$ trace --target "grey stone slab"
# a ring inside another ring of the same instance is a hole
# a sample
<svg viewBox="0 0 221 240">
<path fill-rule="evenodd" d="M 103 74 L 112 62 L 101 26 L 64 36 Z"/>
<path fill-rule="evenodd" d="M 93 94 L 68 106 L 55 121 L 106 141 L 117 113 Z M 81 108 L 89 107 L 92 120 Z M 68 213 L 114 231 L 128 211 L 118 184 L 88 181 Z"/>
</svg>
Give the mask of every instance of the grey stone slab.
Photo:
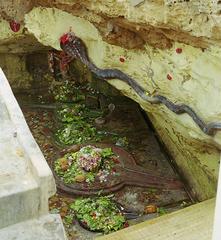
<svg viewBox="0 0 221 240">
<path fill-rule="evenodd" d="M 119 231 L 96 239 L 105 240 L 164 240 L 212 240 L 212 234 L 214 215 L 215 199 L 211 199 L 200 203 L 196 204 L 186 208 L 170 214 L 167 214 L 158 218 L 152 219 Z"/>
<path fill-rule="evenodd" d="M 0 239 L 3 240 L 67 240 L 65 233 L 60 216 L 56 214 L 48 214 L 38 218 L 34 219 L 17 224 L 11 226 L 0 230 Z"/>
<path fill-rule="evenodd" d="M 15 98 L 8 82 L 2 70 L 0 68 L 0 217 L 0 229 L 7 226 L 43 215 L 48 214 L 48 198 L 55 193 L 56 188 L 52 172 L 46 162 L 43 155 L 33 137 L 27 125 L 21 110 Z"/>
</svg>

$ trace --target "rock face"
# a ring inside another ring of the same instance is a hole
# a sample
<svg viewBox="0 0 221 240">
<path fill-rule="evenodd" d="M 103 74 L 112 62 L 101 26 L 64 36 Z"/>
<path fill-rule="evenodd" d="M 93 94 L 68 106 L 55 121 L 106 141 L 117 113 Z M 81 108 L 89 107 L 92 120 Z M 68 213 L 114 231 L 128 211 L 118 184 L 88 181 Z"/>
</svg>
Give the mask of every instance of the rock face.
<svg viewBox="0 0 221 240">
<path fill-rule="evenodd" d="M 117 68 L 131 76 L 146 90 L 147 94 L 162 94 L 175 103 L 184 103 L 190 106 L 207 122 L 221 122 L 220 80 L 221 72 L 221 52 L 220 48 L 221 40 L 221 5 L 220 1 L 198 0 L 183 1 L 161 0 L 149 1 L 116 0 L 104 1 L 99 0 L 91 1 L 72 1 L 66 0 L 46 1 L 29 1 L 29 7 L 18 9 L 17 15 L 20 16 L 21 30 L 16 33 L 12 33 L 6 18 L 1 21 L 2 27 L 0 31 L 0 53 L 10 52 L 14 54 L 43 50 L 52 47 L 59 50 L 59 38 L 62 34 L 71 30 L 86 43 L 90 59 L 100 68 Z M 212 137 L 205 135 L 187 114 L 177 115 L 161 105 L 151 105 L 140 98 L 131 88 L 121 81 L 117 80 L 109 81 L 124 94 L 137 101 L 148 114 L 160 137 L 174 159 L 182 174 L 188 182 L 193 193 L 201 200 L 212 197 L 215 193 L 221 145 L 221 132 Z M 5 3 L 3 12 L 10 17 L 9 7 Z M 10 76 L 10 64 L 8 64 L 8 75 Z M 18 82 L 12 76 L 11 81 Z M 9 2 L 19 2 L 14 0 Z"/>
</svg>

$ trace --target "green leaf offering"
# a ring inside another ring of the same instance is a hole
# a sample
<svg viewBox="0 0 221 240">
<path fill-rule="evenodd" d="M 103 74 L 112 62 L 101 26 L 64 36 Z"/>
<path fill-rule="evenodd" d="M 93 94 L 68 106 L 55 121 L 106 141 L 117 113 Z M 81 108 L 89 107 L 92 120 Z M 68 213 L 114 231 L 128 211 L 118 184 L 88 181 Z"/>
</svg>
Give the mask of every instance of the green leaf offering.
<svg viewBox="0 0 221 240">
<path fill-rule="evenodd" d="M 96 178 L 99 183 L 107 181 L 107 177 L 110 175 L 116 174 L 116 172 L 112 170 L 115 164 L 120 163 L 116 161 L 117 157 L 112 151 L 111 148 L 98 148 L 94 146 L 88 145 L 81 148 L 78 152 L 74 152 L 65 154 L 62 158 L 57 159 L 54 164 L 54 169 L 56 174 L 61 177 L 65 184 L 77 183 L 81 183 L 85 182 L 89 184 L 95 182 Z"/>
<path fill-rule="evenodd" d="M 124 227 L 124 224 L 126 221 L 125 217 L 117 207 L 115 203 L 111 199 L 109 196 L 103 196 L 105 197 L 91 198 L 79 199 L 70 205 L 70 207 L 74 212 L 78 220 L 89 229 L 92 231 L 98 231 L 106 233 L 109 233 L 120 229 Z"/>
</svg>

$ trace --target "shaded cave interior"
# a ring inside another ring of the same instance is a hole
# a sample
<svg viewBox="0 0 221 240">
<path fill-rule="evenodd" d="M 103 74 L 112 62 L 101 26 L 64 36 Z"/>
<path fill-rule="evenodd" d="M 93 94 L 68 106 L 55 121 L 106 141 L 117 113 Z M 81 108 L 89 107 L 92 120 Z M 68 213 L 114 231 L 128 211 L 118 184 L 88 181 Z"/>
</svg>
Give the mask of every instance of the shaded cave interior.
<svg viewBox="0 0 221 240">
<path fill-rule="evenodd" d="M 171 212 L 182 208 L 192 204 L 196 200 L 189 190 L 185 180 L 179 175 L 179 171 L 172 160 L 163 143 L 156 133 L 148 117 L 147 113 L 143 111 L 137 103 L 123 95 L 104 80 L 98 79 L 83 65 L 77 59 L 71 62 L 66 73 L 63 76 L 57 59 L 53 74 L 49 71 L 48 54 L 52 49 L 47 50 L 22 54 L 11 54 L 11 58 L 17 58 L 22 62 L 22 71 L 12 73 L 18 75 L 17 78 L 27 78 L 27 80 L 23 79 L 19 86 L 13 86 L 13 91 L 22 110 L 32 133 L 50 166 L 58 154 L 58 150 L 65 149 L 64 145 L 58 147 L 57 143 L 54 139 L 52 130 L 54 127 L 53 122 L 56 122 L 54 114 L 57 107 L 66 106 L 70 104 L 81 104 L 81 101 L 76 100 L 76 93 L 71 91 L 68 95 L 68 99 L 55 99 L 59 91 L 54 94 L 53 91 L 61 86 L 71 87 L 66 84 L 74 84 L 77 88 L 83 90 L 85 96 L 84 103 L 89 109 L 103 111 L 108 117 L 104 124 L 95 123 L 94 127 L 101 131 L 112 132 L 114 137 L 108 136 L 102 141 L 119 146 L 131 153 L 138 165 L 166 178 L 181 179 L 184 185 L 180 189 L 172 190 L 166 187 L 159 189 L 148 187 L 131 186 L 126 186 L 114 193 L 115 199 L 126 207 L 140 214 L 138 218 L 134 220 L 130 220 L 130 224 L 138 223 L 158 216 L 167 212 Z M 61 193 L 58 189 L 56 196 L 52 197 L 49 202 L 49 207 L 52 212 L 58 211 L 63 218 L 68 235 L 72 234 L 73 228 L 66 227 L 65 218 L 67 214 L 62 210 L 77 197 Z M 159 212 L 144 214 L 146 207 L 151 205 L 158 206 Z M 2 65 L 3 71 L 10 76 L 11 69 L 7 68 L 8 65 L 3 60 Z M 77 234 L 85 236 L 85 231 L 78 225 L 75 230 Z M 114 105 L 115 109 L 111 113 L 109 108 L 110 104 Z M 2 54 L 3 58 L 7 58 L 7 54 Z"/>
</svg>

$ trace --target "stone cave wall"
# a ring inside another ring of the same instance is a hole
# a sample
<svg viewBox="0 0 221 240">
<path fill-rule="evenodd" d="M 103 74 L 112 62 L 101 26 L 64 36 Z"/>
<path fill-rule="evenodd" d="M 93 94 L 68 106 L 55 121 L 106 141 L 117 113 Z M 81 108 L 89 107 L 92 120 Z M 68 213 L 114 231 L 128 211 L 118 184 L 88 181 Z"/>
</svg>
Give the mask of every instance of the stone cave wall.
<svg viewBox="0 0 221 240">
<path fill-rule="evenodd" d="M 16 87 L 29 86 L 32 78 L 25 67 L 21 55 L 51 48 L 60 50 L 58 38 L 70 29 L 87 44 L 89 55 L 93 62 L 101 68 L 118 68 L 134 78 L 151 95 L 158 94 L 163 95 L 175 103 L 184 103 L 190 106 L 207 122 L 221 122 L 221 103 L 220 99 L 221 87 L 221 1 L 215 0 L 175 0 L 110 0 L 106 1 L 98 0 L 89 1 L 69 0 L 35 0 L 31 1 L 15 0 L 6 1 L 0 0 L 0 54 L 1 58 L 0 65 L 6 72 L 11 83 Z M 215 136 L 206 136 L 187 114 L 177 115 L 161 105 L 152 105 L 142 100 L 134 91 L 121 81 L 114 80 L 109 82 L 125 95 L 137 101 L 148 114 L 160 138 L 169 151 L 181 173 L 188 182 L 192 191 L 198 199 L 202 200 L 215 196 L 221 145 L 221 133 L 217 132 Z M 12 32 L 9 26 L 9 22 L 14 19 L 22 25 L 17 33 Z M 10 63 L 18 61 L 15 65 Z"/>
</svg>

